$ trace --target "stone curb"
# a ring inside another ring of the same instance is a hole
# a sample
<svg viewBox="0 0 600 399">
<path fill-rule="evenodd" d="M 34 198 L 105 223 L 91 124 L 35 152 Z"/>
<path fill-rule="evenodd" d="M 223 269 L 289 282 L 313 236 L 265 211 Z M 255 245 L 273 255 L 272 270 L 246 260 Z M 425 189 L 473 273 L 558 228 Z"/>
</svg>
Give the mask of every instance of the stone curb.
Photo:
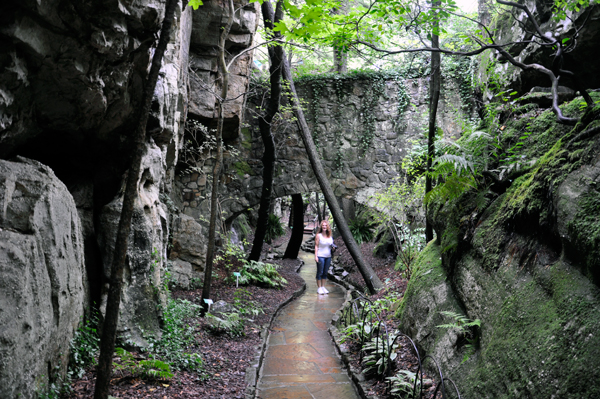
<svg viewBox="0 0 600 399">
<path fill-rule="evenodd" d="M 306 281 L 302 286 L 302 287 L 293 293 L 288 299 L 281 303 L 272 315 L 268 325 L 261 331 L 260 336 L 262 336 L 262 340 L 261 344 L 257 349 L 259 353 L 255 356 L 255 364 L 246 368 L 246 384 L 245 399 L 254 399 L 256 396 L 256 389 L 262 366 L 267 345 L 268 339 L 270 336 L 270 330 L 275 318 L 281 309 L 292 301 L 300 296 L 306 289 Z M 304 264 L 303 260 L 295 271 L 297 274 Z"/>
<path fill-rule="evenodd" d="M 353 287 L 345 282 L 340 282 L 341 285 L 352 287 L 352 288 L 347 289 L 345 300 L 341 307 L 336 312 L 332 318 L 331 326 L 328 330 L 332 338 L 338 353 L 347 371 L 348 375 L 354 383 L 362 399 L 379 399 L 379 397 L 375 395 L 367 395 L 369 385 L 366 381 L 366 379 L 362 373 L 351 366 L 349 360 L 349 353 L 340 343 L 340 338 L 341 334 L 337 328 L 337 324 L 341 316 L 343 310 L 349 305 L 352 298 Z"/>
</svg>

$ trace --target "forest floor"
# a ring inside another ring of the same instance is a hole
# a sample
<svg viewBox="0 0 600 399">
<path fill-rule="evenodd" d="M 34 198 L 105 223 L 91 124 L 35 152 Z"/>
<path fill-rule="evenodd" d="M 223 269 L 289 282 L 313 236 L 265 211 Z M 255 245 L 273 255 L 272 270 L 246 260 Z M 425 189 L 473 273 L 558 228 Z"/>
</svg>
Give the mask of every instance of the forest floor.
<svg viewBox="0 0 600 399">
<path fill-rule="evenodd" d="M 279 273 L 289 282 L 281 289 L 274 289 L 251 286 L 241 287 L 250 293 L 253 302 L 265 311 L 244 326 L 244 335 L 235 337 L 225 333 L 216 335 L 208 329 L 206 320 L 200 317 L 186 321 L 195 328 L 195 345 L 187 351 L 201 354 L 204 361 L 202 373 L 173 370 L 174 376 L 168 380 L 152 380 L 144 379 L 122 370 L 114 372 L 111 381 L 111 395 L 118 398 L 160 398 L 164 399 L 179 398 L 233 399 L 245 397 L 246 384 L 246 369 L 254 363 L 262 340 L 260 333 L 263 328 L 267 326 L 274 312 L 297 291 L 302 287 L 303 281 L 296 272 L 300 264 L 300 260 L 278 259 L 268 261 L 280 265 Z M 361 247 L 364 258 L 373 268 L 386 287 L 371 299 L 387 298 L 393 300 L 400 299 L 406 287 L 406 280 L 394 269 L 393 259 L 384 259 L 373 256 L 374 243 L 364 243 Z M 226 267 L 224 261 L 216 262 L 211 293 L 214 301 L 223 300 L 230 304 L 234 302 L 235 285 L 225 282 L 225 278 L 237 265 Z M 93 397 L 95 370 L 91 367 L 82 378 L 72 382 L 70 399 Z M 414 370 L 417 362 L 406 344 L 402 344 L 397 359 L 397 367 Z M 386 380 L 371 379 L 370 384 L 370 394 L 376 395 L 381 399 L 392 398 Z M 353 262 L 341 238 L 336 240 L 340 264 L 349 269 L 356 269 Z M 185 299 L 199 305 L 201 300 L 201 289 L 186 291 L 171 291 L 171 297 Z M 360 370 L 359 347 L 349 342 L 351 366 Z M 271 248 L 279 246 L 285 247 L 290 236 L 289 232 L 269 245 L 265 244 L 263 250 L 268 253 Z M 361 276 L 356 270 L 347 277 L 350 283 L 360 288 L 364 284 Z M 393 317 L 393 311 L 386 311 L 384 315 L 388 328 L 394 329 L 397 323 Z M 134 359 L 144 359 L 146 355 L 132 351 Z"/>
</svg>

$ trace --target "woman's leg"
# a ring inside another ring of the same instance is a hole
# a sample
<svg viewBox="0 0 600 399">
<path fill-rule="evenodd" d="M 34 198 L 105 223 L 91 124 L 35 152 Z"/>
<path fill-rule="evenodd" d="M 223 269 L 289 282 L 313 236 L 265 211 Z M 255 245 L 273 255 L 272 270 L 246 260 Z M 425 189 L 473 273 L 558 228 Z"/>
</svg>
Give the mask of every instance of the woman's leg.
<svg viewBox="0 0 600 399">
<path fill-rule="evenodd" d="M 328 258 L 323 258 L 323 268 L 321 276 L 321 288 L 322 286 L 325 290 L 325 284 L 328 277 L 327 277 L 332 258 L 330 257 Z M 326 289 L 326 293 L 328 292 Z"/>
<path fill-rule="evenodd" d="M 318 257 L 319 261 L 317 263 L 317 268 L 316 279 L 318 290 L 319 294 L 323 285 L 322 284 L 322 276 L 324 264 L 324 258 L 320 257 Z"/>
</svg>

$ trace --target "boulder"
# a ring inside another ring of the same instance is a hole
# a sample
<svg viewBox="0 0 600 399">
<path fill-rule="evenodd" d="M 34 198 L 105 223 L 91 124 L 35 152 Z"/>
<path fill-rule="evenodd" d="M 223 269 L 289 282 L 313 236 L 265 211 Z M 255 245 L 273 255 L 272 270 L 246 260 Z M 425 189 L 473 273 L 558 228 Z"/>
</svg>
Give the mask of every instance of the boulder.
<svg viewBox="0 0 600 399">
<path fill-rule="evenodd" d="M 14 162 L 0 160 L 0 360 L 0 398 L 33 398 L 38 387 L 49 385 L 49 380 L 66 371 L 70 340 L 84 313 L 87 280 L 85 271 L 83 241 L 80 221 L 74 200 L 64 184 L 58 179 L 50 168 L 38 162 L 19 157 Z"/>
<path fill-rule="evenodd" d="M 201 271 L 204 270 L 204 266 L 206 261 L 206 239 L 207 233 L 203 227 L 195 220 L 191 217 L 183 214 L 174 217 L 173 228 L 172 249 L 170 255 L 170 259 L 180 259 L 190 263 Z"/>
</svg>

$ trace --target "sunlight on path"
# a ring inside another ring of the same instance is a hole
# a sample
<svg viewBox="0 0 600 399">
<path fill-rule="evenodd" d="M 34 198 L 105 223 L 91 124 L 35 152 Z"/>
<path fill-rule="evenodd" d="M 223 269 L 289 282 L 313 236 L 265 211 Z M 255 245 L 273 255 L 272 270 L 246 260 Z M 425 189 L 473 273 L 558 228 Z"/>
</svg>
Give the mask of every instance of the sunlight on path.
<svg viewBox="0 0 600 399">
<path fill-rule="evenodd" d="M 299 256 L 305 263 L 300 272 L 300 276 L 306 281 L 307 287 L 303 295 L 282 309 L 274 321 L 258 383 L 258 399 L 358 399 L 353 386 L 341 363 L 327 330 L 333 315 L 341 306 L 344 300 L 344 289 L 328 282 L 327 288 L 331 292 L 327 295 L 317 295 L 316 290 L 314 255 L 300 250 Z"/>
</svg>

